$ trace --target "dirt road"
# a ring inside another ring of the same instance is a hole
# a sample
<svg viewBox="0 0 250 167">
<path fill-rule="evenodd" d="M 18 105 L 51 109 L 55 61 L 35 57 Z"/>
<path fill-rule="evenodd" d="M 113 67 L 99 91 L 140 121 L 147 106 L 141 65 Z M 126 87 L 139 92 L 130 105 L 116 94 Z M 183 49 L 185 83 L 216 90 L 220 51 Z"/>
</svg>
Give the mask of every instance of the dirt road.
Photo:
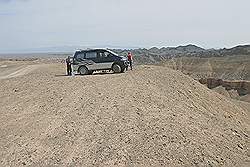
<svg viewBox="0 0 250 167">
<path fill-rule="evenodd" d="M 0 119 L 1 123 L 0 132 L 0 166 L 228 166 L 240 166 L 249 163 L 249 121 L 244 110 L 225 98 L 179 72 L 162 67 L 150 66 L 141 66 L 132 71 L 121 74 L 100 74 L 85 76 L 68 77 L 63 75 L 65 70 L 63 64 L 52 64 L 29 71 L 29 75 L 24 75 L 17 77 L 0 79 Z"/>
<path fill-rule="evenodd" d="M 26 62 L 6 61 L 0 61 L 0 80 L 3 79 L 13 78 L 21 76 L 26 75 L 37 69 L 42 68 L 46 68 L 47 64 L 39 64 L 35 63 L 35 64 L 31 62 Z"/>
<path fill-rule="evenodd" d="M 0 76 L 0 79 L 14 78 L 15 77 L 26 75 L 33 71 L 34 70 L 40 67 L 38 66 L 40 65 L 28 65 L 23 67 L 22 67 L 18 70 L 12 73 L 2 76 Z"/>
</svg>

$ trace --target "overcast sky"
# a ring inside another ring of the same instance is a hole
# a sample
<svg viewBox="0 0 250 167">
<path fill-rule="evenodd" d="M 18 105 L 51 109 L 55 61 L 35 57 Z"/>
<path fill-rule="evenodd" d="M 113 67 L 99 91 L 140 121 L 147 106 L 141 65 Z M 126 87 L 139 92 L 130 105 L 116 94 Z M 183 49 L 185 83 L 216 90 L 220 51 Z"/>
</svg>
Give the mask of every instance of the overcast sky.
<svg viewBox="0 0 250 167">
<path fill-rule="evenodd" d="M 9 51 L 20 49 L 74 45 L 89 46 L 104 45 L 145 47 L 158 46 L 172 46 L 183 45 L 192 43 L 207 48 L 229 47 L 241 44 L 250 44 L 250 0 L 0 0 L 0 52 Z"/>
</svg>

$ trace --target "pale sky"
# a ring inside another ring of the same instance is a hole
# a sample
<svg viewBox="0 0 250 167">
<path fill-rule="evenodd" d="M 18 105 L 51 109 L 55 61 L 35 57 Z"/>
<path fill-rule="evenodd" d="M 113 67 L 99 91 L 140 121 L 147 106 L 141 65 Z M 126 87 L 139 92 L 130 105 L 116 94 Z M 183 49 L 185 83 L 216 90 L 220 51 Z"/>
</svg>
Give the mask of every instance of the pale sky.
<svg viewBox="0 0 250 167">
<path fill-rule="evenodd" d="M 216 47 L 214 48 L 231 47 L 240 44 L 250 44 L 250 0 L 0 0 L 0 52 L 10 52 L 14 50 L 32 48 L 75 45 L 88 46 L 106 45 L 121 46 L 149 47 L 154 46 L 160 47 L 165 46 L 173 46 L 189 44 L 195 44 L 202 47 L 209 48 Z"/>
</svg>

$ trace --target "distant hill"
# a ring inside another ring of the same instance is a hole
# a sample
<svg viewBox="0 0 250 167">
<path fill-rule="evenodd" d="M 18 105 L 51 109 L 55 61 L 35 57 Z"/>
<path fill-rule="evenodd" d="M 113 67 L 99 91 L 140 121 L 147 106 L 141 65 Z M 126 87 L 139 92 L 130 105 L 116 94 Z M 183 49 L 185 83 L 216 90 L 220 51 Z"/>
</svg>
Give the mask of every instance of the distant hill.
<svg viewBox="0 0 250 167">
<path fill-rule="evenodd" d="M 195 45 L 193 45 L 189 44 L 191 45 L 181 46 L 176 47 L 176 51 L 177 50 L 184 52 L 202 52 L 206 50 L 202 48 Z"/>
<path fill-rule="evenodd" d="M 174 47 L 165 47 L 161 48 L 153 47 L 149 49 L 142 48 L 138 49 L 126 50 L 118 49 L 114 49 L 114 51 L 124 56 L 126 56 L 127 52 L 131 52 L 134 54 L 134 58 L 137 64 L 152 64 L 157 63 L 163 61 L 167 59 L 182 57 L 198 57 L 203 58 L 218 57 L 242 55 L 249 55 L 250 57 L 250 45 L 242 45 L 231 48 L 225 49 L 227 48 L 221 49 L 205 49 L 195 45 L 190 44 L 190 45 Z"/>
<path fill-rule="evenodd" d="M 220 52 L 221 54 L 226 55 L 236 55 L 240 54 L 243 55 L 250 54 L 250 45 L 239 45 L 241 46 L 237 46 L 229 49 L 221 49 Z"/>
<path fill-rule="evenodd" d="M 72 54 L 76 49 L 95 48 L 107 48 L 111 49 L 119 54 L 126 57 L 128 52 L 132 52 L 136 64 L 153 64 L 157 63 L 174 58 L 185 57 L 195 57 L 202 58 L 221 57 L 229 56 L 246 55 L 250 55 L 250 45 L 240 45 L 232 48 L 214 49 L 205 49 L 201 47 L 191 44 L 188 45 L 173 47 L 164 47 L 160 48 L 154 47 L 148 49 L 144 48 L 129 47 L 107 46 L 94 46 L 90 47 L 82 46 L 64 46 L 60 47 L 40 48 L 35 49 L 27 51 L 25 49 L 21 52 L 16 52 L 16 54 L 0 54 L 0 58 L 4 58 L 9 57 L 7 58 L 15 57 L 13 58 L 32 57 L 37 57 L 46 58 L 50 57 L 53 58 L 57 57 L 62 58 Z M 119 49 L 113 49 L 115 48 L 121 48 Z"/>
</svg>

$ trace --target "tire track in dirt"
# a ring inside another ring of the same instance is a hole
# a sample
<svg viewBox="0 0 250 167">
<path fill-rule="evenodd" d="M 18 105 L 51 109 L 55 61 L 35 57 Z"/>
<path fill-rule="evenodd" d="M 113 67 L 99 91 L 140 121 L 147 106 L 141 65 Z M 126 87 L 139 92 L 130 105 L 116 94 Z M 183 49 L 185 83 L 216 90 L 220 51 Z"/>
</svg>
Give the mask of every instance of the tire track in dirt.
<svg viewBox="0 0 250 167">
<path fill-rule="evenodd" d="M 21 76 L 26 75 L 37 69 L 41 67 L 44 67 L 44 65 L 28 65 L 24 67 L 20 69 L 19 69 L 16 71 L 6 75 L 2 76 L 0 76 L 0 79 L 4 79 L 13 78 Z"/>
</svg>

